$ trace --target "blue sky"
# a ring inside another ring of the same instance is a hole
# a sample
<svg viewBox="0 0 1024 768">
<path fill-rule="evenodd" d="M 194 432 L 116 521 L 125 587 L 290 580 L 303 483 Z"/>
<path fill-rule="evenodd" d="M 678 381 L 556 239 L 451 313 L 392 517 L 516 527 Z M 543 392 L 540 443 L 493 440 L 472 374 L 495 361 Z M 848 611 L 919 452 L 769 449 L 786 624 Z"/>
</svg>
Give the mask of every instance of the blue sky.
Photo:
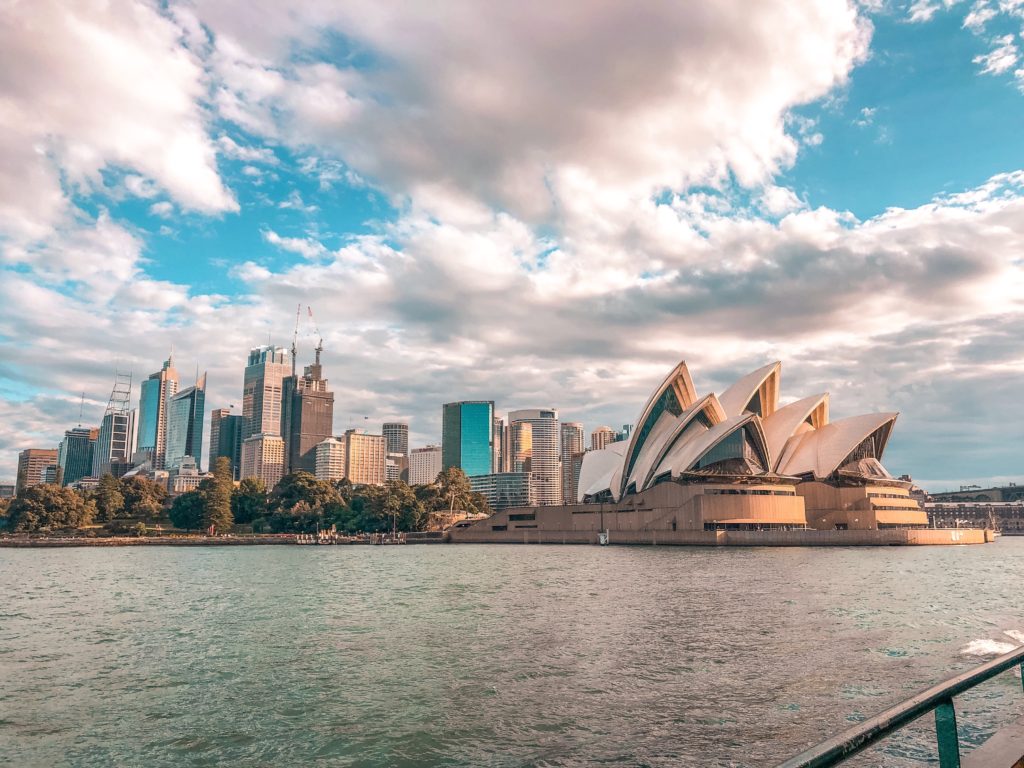
<svg viewBox="0 0 1024 768">
<path fill-rule="evenodd" d="M 1024 168 L 1024 2 L 848 2 L 841 0 L 688 5 L 591 3 L 453 4 L 430 9 L 382 3 L 183 1 L 41 2 L 0 12 L 0 84 L 10 108 L 0 115 L 0 258 L 4 311 L 0 315 L 0 478 L 12 476 L 17 450 L 54 444 L 76 422 L 81 391 L 94 421 L 101 415 L 116 365 L 143 376 L 155 371 L 172 343 L 182 370 L 209 369 L 209 407 L 238 402 L 246 350 L 269 339 L 287 346 L 297 303 L 312 305 L 325 338 L 325 366 L 337 395 L 336 429 L 407 418 L 416 444 L 438 441 L 442 401 L 493 397 L 499 410 L 552 406 L 590 428 L 633 421 L 649 389 L 680 359 L 688 360 L 699 390 L 720 390 L 746 371 L 781 358 L 785 400 L 827 389 L 836 417 L 876 410 L 902 411 L 886 464 L 932 488 L 1019 478 L 1024 425 L 1016 414 L 1024 360 L 1020 298 Z M 303 323 L 299 356 L 310 356 L 314 330 Z"/>
</svg>

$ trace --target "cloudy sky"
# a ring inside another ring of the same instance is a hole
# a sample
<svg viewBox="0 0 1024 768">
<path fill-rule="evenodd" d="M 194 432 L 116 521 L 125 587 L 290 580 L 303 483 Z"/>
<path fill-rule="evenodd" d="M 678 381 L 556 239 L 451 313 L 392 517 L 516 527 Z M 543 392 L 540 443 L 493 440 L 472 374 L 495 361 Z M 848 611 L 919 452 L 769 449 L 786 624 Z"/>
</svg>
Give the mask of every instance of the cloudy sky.
<svg viewBox="0 0 1024 768">
<path fill-rule="evenodd" d="M 720 391 L 738 374 L 783 359 L 783 399 L 829 390 L 834 418 L 874 410 L 902 411 L 885 463 L 936 491 L 970 481 L 1024 478 L 1024 292 L 1024 0 L 613 2 L 607 0 L 413 3 L 249 0 L 0 0 L 0 479 L 13 479 L 18 449 L 53 446 L 77 420 L 83 390 L 86 423 L 99 423 L 117 366 L 143 378 L 157 369 L 173 343 L 180 371 L 209 370 L 208 408 L 240 404 L 242 368 L 251 345 L 290 342 L 297 304 L 311 305 L 325 340 L 324 364 L 336 394 L 335 430 L 408 418 L 416 445 L 439 440 L 442 401 L 493 398 L 499 410 L 553 405 L 588 428 L 632 422 L 649 391 L 678 360 L 687 359 L 699 391 Z M 313 325 L 302 322 L 299 364 L 312 356 Z"/>
</svg>

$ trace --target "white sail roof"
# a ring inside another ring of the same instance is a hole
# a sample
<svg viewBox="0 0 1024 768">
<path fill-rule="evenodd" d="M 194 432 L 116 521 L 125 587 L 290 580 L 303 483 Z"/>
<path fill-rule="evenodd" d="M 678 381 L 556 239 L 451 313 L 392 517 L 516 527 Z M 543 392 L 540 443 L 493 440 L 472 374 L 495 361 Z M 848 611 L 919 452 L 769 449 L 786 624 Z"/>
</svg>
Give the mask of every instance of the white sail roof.
<svg viewBox="0 0 1024 768">
<path fill-rule="evenodd" d="M 761 415 L 767 417 L 774 413 L 777 404 L 781 373 L 781 362 L 774 362 L 750 373 L 739 380 L 719 396 L 719 400 L 728 417 L 741 414 L 755 394 L 762 394 Z"/>
<path fill-rule="evenodd" d="M 820 428 L 794 437 L 799 441 L 791 452 L 787 449 L 788 455 L 778 469 L 780 475 L 800 475 L 811 473 L 817 478 L 823 478 L 832 474 L 861 442 L 876 432 L 880 432 L 880 444 L 875 459 L 880 459 L 893 423 L 899 415 L 894 412 L 855 416 L 832 422 Z"/>
<path fill-rule="evenodd" d="M 811 420 L 810 428 L 819 428 L 828 423 L 828 412 L 829 396 L 827 392 L 798 400 L 779 409 L 770 416 L 763 420 L 762 424 L 770 454 L 777 469 L 784 455 L 784 449 L 789 441 L 807 420 Z"/>
<path fill-rule="evenodd" d="M 585 452 L 581 467 L 578 488 L 577 501 L 582 501 L 585 496 L 592 496 L 607 491 L 612 491 L 614 499 L 618 499 L 618 480 L 621 476 L 623 461 L 623 456 L 627 447 L 627 441 L 620 441 L 609 444 L 604 449 Z"/>
</svg>

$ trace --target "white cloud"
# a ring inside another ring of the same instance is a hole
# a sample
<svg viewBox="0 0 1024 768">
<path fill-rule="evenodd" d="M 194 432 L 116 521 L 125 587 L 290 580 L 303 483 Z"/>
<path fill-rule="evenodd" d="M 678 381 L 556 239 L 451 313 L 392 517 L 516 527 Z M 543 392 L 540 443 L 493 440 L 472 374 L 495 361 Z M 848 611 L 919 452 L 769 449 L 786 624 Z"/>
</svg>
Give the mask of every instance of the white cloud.
<svg viewBox="0 0 1024 768">
<path fill-rule="evenodd" d="M 149 212 L 153 215 L 165 218 L 169 217 L 173 212 L 174 208 L 173 204 L 167 201 L 161 201 L 150 205 Z"/>
<path fill-rule="evenodd" d="M 127 168 L 164 189 L 184 207 L 205 212 L 236 210 L 237 204 L 218 176 L 212 142 L 206 136 L 200 101 L 204 95 L 203 65 L 179 43 L 180 29 L 147 4 L 125 0 L 85 0 L 72 4 L 50 0 L 0 5 L 0 89 L 4 94 L 4 108 L 0 113 L 0 230 L 23 240 L 43 237 L 72 213 L 64 186 L 88 192 L 102 185 L 100 171 L 113 167 Z M 142 181 L 127 182 L 144 191 Z"/>
<path fill-rule="evenodd" d="M 326 249 L 319 241 L 309 238 L 282 237 L 272 230 L 263 230 L 262 235 L 265 241 L 284 250 L 298 254 L 308 259 L 314 259 L 326 253 Z"/>
<path fill-rule="evenodd" d="M 993 39 L 992 43 L 995 47 L 987 54 L 977 56 L 972 60 L 976 64 L 982 65 L 982 74 L 1002 74 L 1014 67 L 1019 59 L 1019 52 L 1012 34 Z"/>
</svg>

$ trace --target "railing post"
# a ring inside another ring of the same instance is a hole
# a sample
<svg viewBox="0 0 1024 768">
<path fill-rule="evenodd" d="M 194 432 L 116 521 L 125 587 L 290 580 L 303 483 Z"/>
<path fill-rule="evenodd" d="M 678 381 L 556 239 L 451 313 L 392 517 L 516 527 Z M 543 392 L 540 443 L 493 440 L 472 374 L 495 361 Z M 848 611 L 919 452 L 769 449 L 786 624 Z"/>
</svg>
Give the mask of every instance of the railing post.
<svg viewBox="0 0 1024 768">
<path fill-rule="evenodd" d="M 960 755 L 955 712 L 952 699 L 946 699 L 935 708 L 935 716 L 936 734 L 938 747 L 940 768 L 960 768 Z"/>
<path fill-rule="evenodd" d="M 1020 665 L 1020 669 L 1022 681 L 1022 685 L 1024 685 L 1024 661 L 1022 661 Z"/>
</svg>

